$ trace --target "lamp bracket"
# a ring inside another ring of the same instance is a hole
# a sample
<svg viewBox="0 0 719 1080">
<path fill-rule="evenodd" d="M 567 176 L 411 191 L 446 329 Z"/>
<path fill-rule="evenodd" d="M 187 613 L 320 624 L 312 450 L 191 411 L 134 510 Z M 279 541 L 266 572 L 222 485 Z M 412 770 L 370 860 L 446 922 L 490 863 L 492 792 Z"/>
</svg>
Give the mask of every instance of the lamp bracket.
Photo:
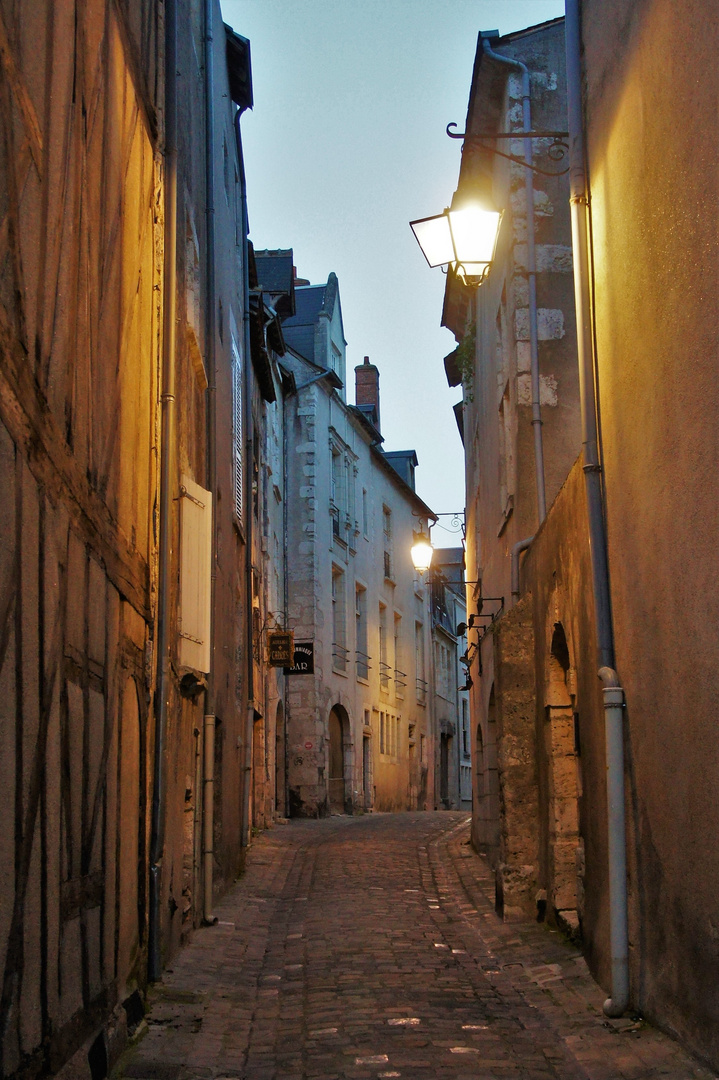
<svg viewBox="0 0 719 1080">
<path fill-rule="evenodd" d="M 446 133 L 450 138 L 462 140 L 470 144 L 476 143 L 483 149 L 495 155 L 503 157 L 536 173 L 548 176 L 559 176 L 564 175 L 569 171 L 568 167 L 560 171 L 544 170 L 538 166 L 527 163 L 524 159 L 516 155 L 506 153 L 492 146 L 487 145 L 487 140 L 508 139 L 553 139 L 547 153 L 551 160 L 561 163 L 569 149 L 565 141 L 568 137 L 568 132 L 560 131 L 523 131 L 501 132 L 482 132 L 471 134 L 456 131 L 457 123 L 448 123 Z"/>
</svg>

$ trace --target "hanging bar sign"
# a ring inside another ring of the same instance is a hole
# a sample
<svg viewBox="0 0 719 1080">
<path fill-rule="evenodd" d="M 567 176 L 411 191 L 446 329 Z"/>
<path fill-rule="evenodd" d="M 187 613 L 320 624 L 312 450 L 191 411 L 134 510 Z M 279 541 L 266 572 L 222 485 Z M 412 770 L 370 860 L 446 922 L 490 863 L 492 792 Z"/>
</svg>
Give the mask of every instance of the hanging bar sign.
<svg viewBox="0 0 719 1080">
<path fill-rule="evenodd" d="M 297 642 L 294 646 L 294 657 L 292 666 L 286 666 L 284 670 L 286 674 L 314 674 L 314 642 Z"/>
</svg>

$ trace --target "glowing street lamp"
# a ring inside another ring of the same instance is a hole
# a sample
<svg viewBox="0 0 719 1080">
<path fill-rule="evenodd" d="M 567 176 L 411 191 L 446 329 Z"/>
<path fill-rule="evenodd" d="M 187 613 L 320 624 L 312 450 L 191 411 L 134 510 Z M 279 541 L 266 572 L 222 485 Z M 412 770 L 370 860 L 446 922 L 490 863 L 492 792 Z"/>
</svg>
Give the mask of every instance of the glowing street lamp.
<svg viewBox="0 0 719 1080">
<path fill-rule="evenodd" d="M 484 281 L 494 260 L 502 213 L 476 201 L 463 200 L 459 206 L 456 194 L 451 209 L 446 209 L 439 215 L 409 222 L 414 234 L 430 267 L 451 266 L 456 275 L 467 285 L 478 286 Z"/>
<path fill-rule="evenodd" d="M 413 545 L 411 549 L 411 556 L 414 567 L 420 575 L 429 570 L 432 561 L 433 549 L 430 539 L 424 532 L 421 526 L 419 532 L 413 532 Z"/>
</svg>

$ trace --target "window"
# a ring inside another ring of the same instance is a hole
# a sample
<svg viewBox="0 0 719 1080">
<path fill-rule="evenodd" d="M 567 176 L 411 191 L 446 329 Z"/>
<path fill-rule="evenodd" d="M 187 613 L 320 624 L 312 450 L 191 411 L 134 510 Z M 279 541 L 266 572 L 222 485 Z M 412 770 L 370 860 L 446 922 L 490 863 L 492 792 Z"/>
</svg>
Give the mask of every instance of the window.
<svg viewBox="0 0 719 1080">
<path fill-rule="evenodd" d="M 426 737 L 423 733 L 420 736 L 420 762 L 423 763 L 426 761 Z"/>
<path fill-rule="evenodd" d="M 383 506 L 383 547 L 384 577 L 388 579 L 392 579 L 392 530 L 391 511 L 387 506 Z"/>
<path fill-rule="evenodd" d="M 394 617 L 394 669 L 395 691 L 397 697 L 403 697 L 406 684 L 406 674 L 402 669 L 401 632 L 402 616 L 395 612 Z"/>
<path fill-rule="evenodd" d="M 503 525 L 510 515 L 512 509 L 515 483 L 514 472 L 514 462 L 512 428 L 512 418 L 509 387 L 509 382 L 507 382 L 499 407 L 498 423 L 499 447 L 498 463 L 499 475 L 499 507 Z"/>
<path fill-rule="evenodd" d="M 390 666 L 387 659 L 387 610 L 386 606 L 380 603 L 379 608 L 379 667 L 380 689 L 386 692 L 389 690 L 390 673 Z"/>
<path fill-rule="evenodd" d="M 468 704 L 466 699 L 462 699 L 462 716 L 461 720 L 462 730 L 462 756 L 466 758 L 470 757 Z"/>
<path fill-rule="evenodd" d="M 427 683 L 425 679 L 425 669 L 424 646 L 423 624 L 418 621 L 415 625 L 415 658 L 416 680 L 416 695 L 418 703 L 424 704 L 426 700 L 427 688 Z"/>
<path fill-rule="evenodd" d="M 196 233 L 192 211 L 188 209 L 186 220 L 185 255 L 185 290 L 186 312 L 185 326 L 191 361 L 201 389 L 208 387 L 203 357 L 203 320 L 202 309 L 199 240 Z"/>
<path fill-rule="evenodd" d="M 369 656 L 367 652 L 367 590 L 357 582 L 355 589 L 355 594 L 356 666 L 357 677 L 366 680 L 369 676 Z"/>
<path fill-rule="evenodd" d="M 397 760 L 399 756 L 400 726 L 401 719 L 398 715 L 388 712 L 382 711 L 380 714 L 380 754 L 385 757 L 393 760 Z"/>
<path fill-rule="evenodd" d="M 341 533 L 340 524 L 340 518 L 342 498 L 342 483 L 343 479 L 342 466 L 342 460 L 339 451 L 333 449 L 331 463 L 331 479 L 330 510 L 332 518 L 332 527 L 333 535 L 339 538 Z"/>
<path fill-rule="evenodd" d="M 243 472 L 243 415 L 242 370 L 239 351 L 233 334 L 231 340 L 232 362 L 232 392 L 233 424 L 233 469 L 234 509 L 238 522 L 242 525 L 243 517 L 244 485 Z"/>
<path fill-rule="evenodd" d="M 210 672 L 211 574 L 212 530 L 212 494 L 193 482 L 188 476 L 181 477 L 180 525 L 180 584 L 179 607 L 179 661 L 181 665 L 203 672 Z"/>
<path fill-rule="evenodd" d="M 333 630 L 332 653 L 332 662 L 333 670 L 337 672 L 346 673 L 348 651 L 346 647 L 345 591 L 344 574 L 340 568 L 333 566 L 332 571 L 332 626 Z"/>
<path fill-rule="evenodd" d="M 369 521 L 368 516 L 367 493 L 367 488 L 362 488 L 362 529 L 364 537 L 368 539 L 369 537 Z"/>
</svg>

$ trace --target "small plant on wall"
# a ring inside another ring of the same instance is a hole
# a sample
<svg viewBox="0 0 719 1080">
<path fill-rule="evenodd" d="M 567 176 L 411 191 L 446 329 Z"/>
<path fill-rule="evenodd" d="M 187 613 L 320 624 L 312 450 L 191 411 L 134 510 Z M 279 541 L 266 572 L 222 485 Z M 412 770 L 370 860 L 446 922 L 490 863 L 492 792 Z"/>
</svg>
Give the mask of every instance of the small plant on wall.
<svg viewBox="0 0 719 1080">
<path fill-rule="evenodd" d="M 464 394 L 463 404 L 468 404 L 474 401 L 473 389 L 476 343 L 476 322 L 472 322 L 468 326 L 464 336 L 457 348 L 455 356 L 457 368 L 461 377 Z"/>
</svg>

